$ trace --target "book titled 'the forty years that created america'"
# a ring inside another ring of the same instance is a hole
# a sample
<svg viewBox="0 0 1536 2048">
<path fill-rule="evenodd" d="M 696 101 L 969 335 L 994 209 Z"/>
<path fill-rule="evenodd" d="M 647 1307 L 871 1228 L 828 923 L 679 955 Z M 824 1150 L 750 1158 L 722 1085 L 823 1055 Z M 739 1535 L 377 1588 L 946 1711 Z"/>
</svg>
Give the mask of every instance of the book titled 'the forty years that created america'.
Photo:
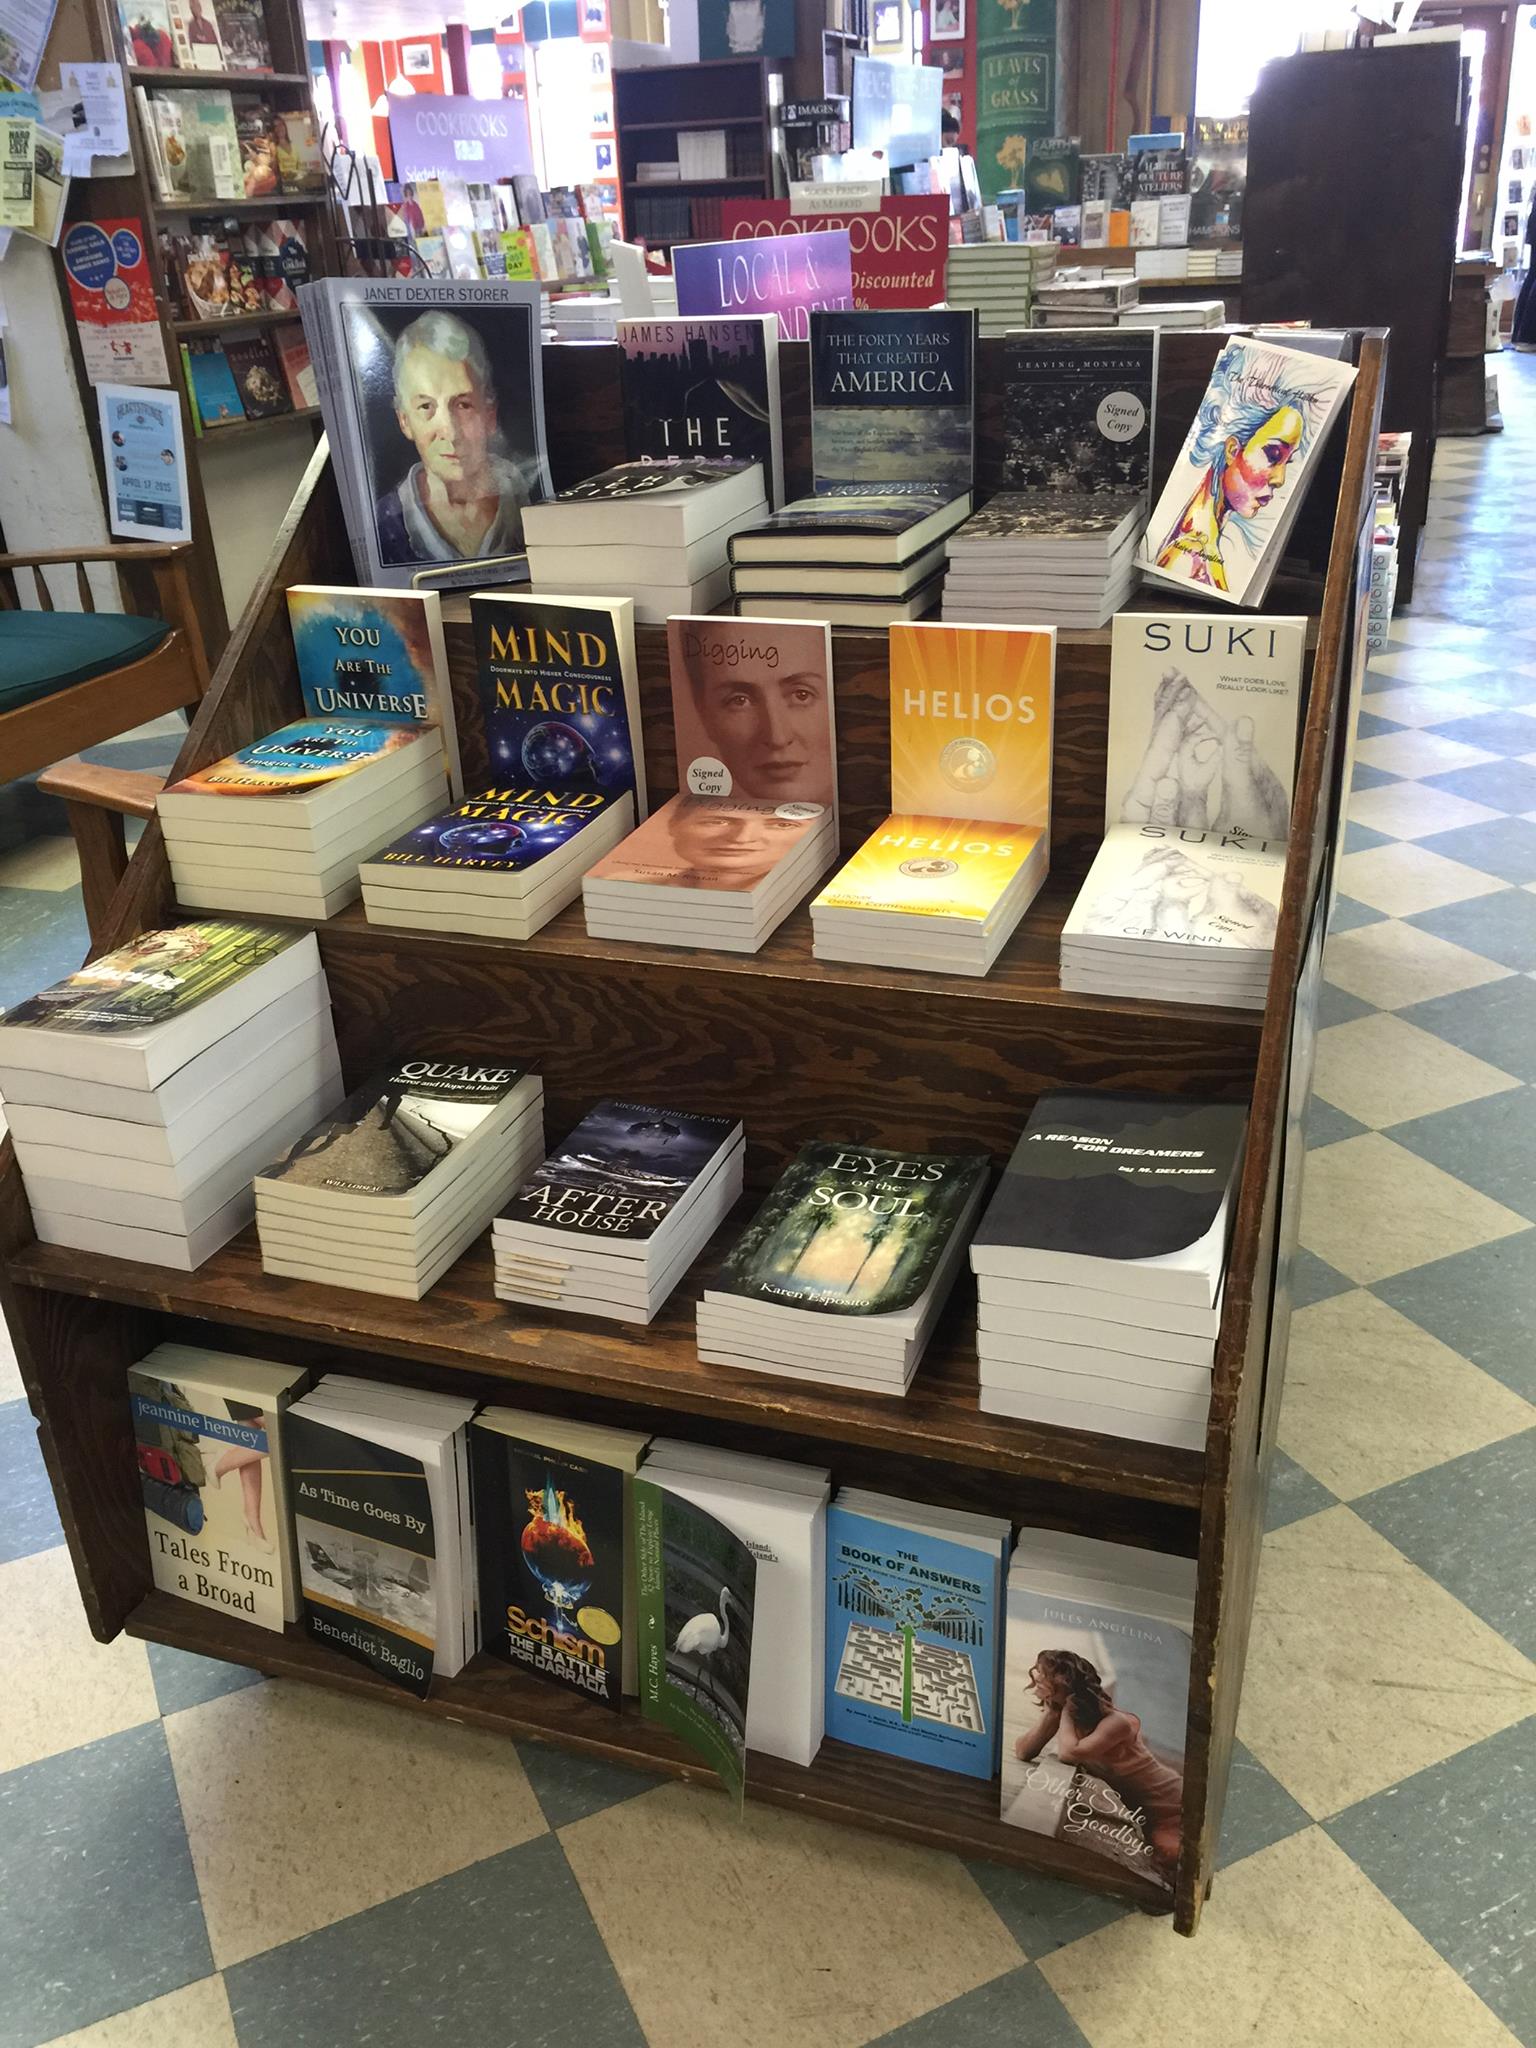
<svg viewBox="0 0 1536 2048">
<path fill-rule="evenodd" d="M 969 312 L 817 312 L 810 319 L 813 476 L 817 495 L 905 489 L 924 495 L 938 490 L 953 498 L 971 490 L 974 461 L 974 315 Z"/>
</svg>

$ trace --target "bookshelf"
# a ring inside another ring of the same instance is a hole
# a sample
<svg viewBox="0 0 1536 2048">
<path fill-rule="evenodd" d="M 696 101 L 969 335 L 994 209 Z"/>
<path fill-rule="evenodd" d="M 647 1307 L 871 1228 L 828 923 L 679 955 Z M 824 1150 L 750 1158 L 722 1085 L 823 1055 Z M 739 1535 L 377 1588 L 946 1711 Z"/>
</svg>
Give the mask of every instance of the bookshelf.
<svg viewBox="0 0 1536 2048">
<path fill-rule="evenodd" d="M 183 440 L 188 456 L 192 554 L 190 573 L 211 656 L 216 658 L 228 635 L 229 625 L 215 553 L 200 462 L 205 446 L 261 432 L 315 435 L 319 409 L 306 407 L 197 434 L 184 385 L 179 347 L 193 338 L 233 340 L 256 331 L 271 333 L 299 320 L 297 312 L 253 312 L 206 319 L 182 318 L 167 295 L 159 257 L 159 230 L 184 231 L 192 221 L 296 219 L 303 223 L 312 275 L 330 274 L 340 268 L 332 206 L 328 193 L 285 194 L 272 197 L 186 204 L 160 200 L 152 167 L 154 158 L 133 88 L 257 93 L 275 110 L 314 113 L 300 0 L 263 0 L 273 71 L 208 71 L 123 65 L 129 103 L 133 164 L 127 175 L 75 180 L 69 197 L 68 220 L 136 218 L 142 222 L 168 365 L 182 411 Z M 102 56 L 122 61 L 127 55 L 115 0 L 96 0 L 91 38 Z M 71 318 L 68 323 L 82 390 L 88 385 Z"/>
<path fill-rule="evenodd" d="M 757 57 L 616 71 L 613 80 L 621 201 L 626 235 L 658 248 L 720 236 L 718 221 L 711 226 L 712 200 L 771 196 L 773 153 L 769 105 L 770 81 L 781 74 L 778 64 Z M 651 182 L 637 176 L 640 163 L 678 160 L 678 138 L 710 129 L 725 130 L 728 168 L 724 175 Z M 672 210 L 649 205 L 671 198 Z M 680 232 L 684 207 L 687 213 L 687 232 Z"/>
<path fill-rule="evenodd" d="M 591 1756 L 712 1783 L 691 1756 L 629 1710 L 616 1717 L 482 1656 L 420 1703 L 294 1628 L 278 1636 L 175 1601 L 151 1589 L 123 1373 L 157 1341 L 176 1338 L 824 1464 L 845 1482 L 1126 1540 L 1200 1560 L 1185 1770 L 1184 1846 L 1175 1892 L 997 1820 L 997 1788 L 829 1741 L 808 1769 L 750 1758 L 749 1796 L 925 1845 L 985 1856 L 1090 1887 L 1195 1929 L 1211 1881 L 1235 1726 L 1285 1352 L 1321 947 L 1357 680 L 1356 592 L 1368 560 L 1384 337 L 1354 334 L 1360 376 L 1294 533 L 1298 572 L 1276 583 L 1268 606 L 1312 615 L 1312 670 L 1291 843 L 1267 1008 L 1261 1015 L 1062 992 L 1054 970 L 1060 924 L 1103 825 L 1108 631 L 1062 634 L 1058 652 L 1051 883 L 985 979 L 815 962 L 803 906 L 755 957 L 589 939 L 576 909 L 524 944 L 375 929 L 354 909 L 317 928 L 348 1081 L 403 1047 L 484 1057 L 514 1045 L 543 1076 L 551 1135 L 618 1086 L 747 1117 L 748 1185 L 755 1197 L 805 1138 L 834 1134 L 917 1148 L 979 1147 L 1005 1160 L 1036 1096 L 1049 1086 L 1124 1087 L 1252 1100 L 1204 1453 L 1137 1444 L 981 1414 L 965 1281 L 905 1400 L 702 1366 L 692 1340 L 692 1306 L 713 1267 L 708 1250 L 652 1327 L 590 1324 L 497 1302 L 483 1242 L 417 1304 L 264 1275 L 249 1231 L 190 1275 L 38 1245 L 8 1142 L 0 1156 L 0 1289 L 92 1628 L 105 1641 L 121 1631 L 398 1706 L 551 1741 Z M 291 582 L 350 582 L 353 573 L 327 453 L 319 448 L 177 765 L 184 774 L 296 715 L 299 699 L 284 593 Z M 834 640 L 843 849 L 849 852 L 888 808 L 889 636 L 838 628 Z M 548 346 L 543 370 L 557 486 L 605 465 L 622 450 L 616 349 Z M 1162 338 L 1155 467 L 1166 467 L 1188 427 L 1223 336 L 1178 332 Z M 106 946 L 175 919 L 173 890 L 158 828 L 149 824 L 116 899 Z M 639 629 L 641 720 L 654 801 L 675 783 L 664 630 Z M 452 601 L 444 623 L 468 783 L 488 772 L 465 609 Z M 788 490 L 804 490 L 809 454 L 807 349 L 781 347 Z M 978 362 L 980 490 L 991 489 L 1002 438 L 1001 344 L 982 343 Z"/>
</svg>

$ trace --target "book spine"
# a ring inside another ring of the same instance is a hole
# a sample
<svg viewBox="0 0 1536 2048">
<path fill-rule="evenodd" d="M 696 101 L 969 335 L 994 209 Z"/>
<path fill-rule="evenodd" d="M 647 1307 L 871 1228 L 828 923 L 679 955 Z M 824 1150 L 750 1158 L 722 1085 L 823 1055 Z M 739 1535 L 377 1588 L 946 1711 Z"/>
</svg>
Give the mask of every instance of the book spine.
<svg viewBox="0 0 1536 2048">
<path fill-rule="evenodd" d="M 660 1702 L 665 1675 L 666 1650 L 662 1550 L 662 1506 L 659 1488 L 640 1477 L 634 1481 L 634 1549 L 636 1584 L 637 1681 L 642 1718 L 663 1721 Z"/>
<path fill-rule="evenodd" d="M 195 390 L 188 344 L 182 342 L 179 349 L 182 369 L 195 438 L 202 438 L 204 430 Z"/>
</svg>

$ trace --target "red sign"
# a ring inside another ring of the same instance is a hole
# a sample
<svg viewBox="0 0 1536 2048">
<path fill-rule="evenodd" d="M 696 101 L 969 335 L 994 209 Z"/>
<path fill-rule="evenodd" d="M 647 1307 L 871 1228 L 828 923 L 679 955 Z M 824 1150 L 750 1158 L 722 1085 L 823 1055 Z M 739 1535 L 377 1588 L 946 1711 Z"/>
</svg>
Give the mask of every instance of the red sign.
<svg viewBox="0 0 1536 2048">
<path fill-rule="evenodd" d="M 736 239 L 820 232 L 846 228 L 850 238 L 854 303 L 861 310 L 925 309 L 945 297 L 945 267 L 949 238 L 949 201 L 943 194 L 883 198 L 878 212 L 821 213 L 792 216 L 788 199 L 724 201 L 723 230 L 726 238 Z"/>
</svg>

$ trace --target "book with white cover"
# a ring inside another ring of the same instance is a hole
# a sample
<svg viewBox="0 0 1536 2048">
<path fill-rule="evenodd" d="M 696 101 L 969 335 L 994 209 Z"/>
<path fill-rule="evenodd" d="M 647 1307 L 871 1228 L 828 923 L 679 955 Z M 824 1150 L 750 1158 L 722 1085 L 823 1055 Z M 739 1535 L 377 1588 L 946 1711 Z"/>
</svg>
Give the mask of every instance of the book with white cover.
<svg viewBox="0 0 1536 2048">
<path fill-rule="evenodd" d="M 1105 826 L 1148 823 L 1244 834 L 1259 840 L 1284 840 L 1288 834 L 1302 706 L 1307 623 L 1306 617 L 1234 616 L 1187 612 L 1151 613 L 1121 612 L 1112 625 Z"/>
<path fill-rule="evenodd" d="M 1250 842 L 1236 835 L 1142 824 L 1116 825 L 1106 836 L 1062 930 L 1064 961 L 1076 940 L 1111 942 L 1107 955 L 1131 954 L 1148 961 L 1188 959 L 1196 955 L 1266 956 L 1273 951 L 1285 868 L 1285 848 L 1272 842 Z M 1119 957 L 1105 957 L 1105 970 L 1115 971 Z"/>
</svg>

